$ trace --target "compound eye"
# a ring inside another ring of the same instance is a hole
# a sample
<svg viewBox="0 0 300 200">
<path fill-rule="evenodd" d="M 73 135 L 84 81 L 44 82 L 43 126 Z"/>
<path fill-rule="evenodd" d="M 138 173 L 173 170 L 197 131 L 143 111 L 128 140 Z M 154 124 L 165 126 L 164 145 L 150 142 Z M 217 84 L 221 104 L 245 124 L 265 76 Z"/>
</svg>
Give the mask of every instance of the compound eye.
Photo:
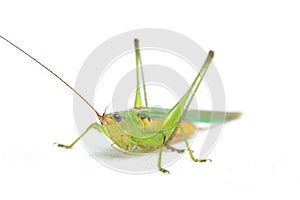
<svg viewBox="0 0 300 200">
<path fill-rule="evenodd" d="M 118 122 L 122 121 L 122 119 L 121 115 L 117 114 L 119 113 L 114 113 L 116 114 L 113 114 L 113 118 L 114 118 L 116 122 Z"/>
</svg>

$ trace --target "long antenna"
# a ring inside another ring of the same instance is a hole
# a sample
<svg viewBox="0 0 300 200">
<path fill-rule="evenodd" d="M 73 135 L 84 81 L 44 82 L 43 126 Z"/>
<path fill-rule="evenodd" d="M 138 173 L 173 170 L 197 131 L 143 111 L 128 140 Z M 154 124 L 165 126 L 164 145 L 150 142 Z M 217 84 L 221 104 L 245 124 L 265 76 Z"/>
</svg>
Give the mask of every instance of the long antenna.
<svg viewBox="0 0 300 200">
<path fill-rule="evenodd" d="M 10 44 L 23 53 L 33 60 L 48 71 L 62 82 L 76 94 L 97 114 L 98 118 L 99 117 L 101 116 L 91 104 L 78 92 L 72 87 L 56 74 L 43 64 L 35 58 L 33 57 L 22 49 L 4 37 L 0 35 L 1 38 Z"/>
</svg>

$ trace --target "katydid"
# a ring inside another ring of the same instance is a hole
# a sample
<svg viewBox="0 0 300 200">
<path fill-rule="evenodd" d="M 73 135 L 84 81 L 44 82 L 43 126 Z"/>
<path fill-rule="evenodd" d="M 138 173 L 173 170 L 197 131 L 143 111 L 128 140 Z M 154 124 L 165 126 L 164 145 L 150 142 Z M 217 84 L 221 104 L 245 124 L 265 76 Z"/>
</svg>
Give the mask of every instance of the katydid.
<svg viewBox="0 0 300 200">
<path fill-rule="evenodd" d="M 162 168 L 161 164 L 163 148 L 180 153 L 184 151 L 172 147 L 173 142 L 184 141 L 187 150 L 191 158 L 195 162 L 205 162 L 210 159 L 195 159 L 193 152 L 190 148 L 187 138 L 199 129 L 194 124 L 199 122 L 218 123 L 218 114 L 224 117 L 225 112 L 193 110 L 189 110 L 189 106 L 214 56 L 214 52 L 210 51 L 201 69 L 184 95 L 171 109 L 165 109 L 153 107 L 148 107 L 148 103 L 140 48 L 138 39 L 134 39 L 134 43 L 136 60 L 136 70 L 137 82 L 134 106 L 132 109 L 106 114 L 105 112 L 101 115 L 81 94 L 43 64 L 10 41 L 0 35 L 1 38 L 13 46 L 32 59 L 47 70 L 53 75 L 61 81 L 81 98 L 95 113 L 100 123 L 96 122 L 92 123 L 76 140 L 69 145 L 57 144 L 58 147 L 69 149 L 73 147 L 84 135 L 88 133 L 91 128 L 96 128 L 112 141 L 119 149 L 125 152 L 143 153 L 158 152 L 158 160 L 157 165 L 159 170 L 164 173 L 169 173 L 167 169 Z M 226 112 L 225 121 L 236 119 L 240 117 L 241 113 L 235 112 Z M 140 86 L 140 73 L 142 81 L 142 89 Z M 217 116 L 211 122 L 211 115 Z M 142 99 L 141 88 L 143 92 L 144 99 Z M 220 117 L 220 122 L 223 122 L 222 117 Z M 145 105 L 142 104 L 144 100 Z"/>
</svg>

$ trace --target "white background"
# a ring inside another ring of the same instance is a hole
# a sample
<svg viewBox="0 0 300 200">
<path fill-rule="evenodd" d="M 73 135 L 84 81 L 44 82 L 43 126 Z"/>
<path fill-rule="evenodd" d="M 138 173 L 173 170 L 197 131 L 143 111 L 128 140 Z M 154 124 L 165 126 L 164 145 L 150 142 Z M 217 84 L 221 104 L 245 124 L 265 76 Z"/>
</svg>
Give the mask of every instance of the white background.
<svg viewBox="0 0 300 200">
<path fill-rule="evenodd" d="M 93 199 L 111 198 L 116 199 L 228 199 L 278 198 L 299 199 L 300 164 L 299 159 L 299 94 L 299 53 L 300 39 L 299 22 L 300 16 L 297 1 L 211 1 L 204 3 L 197 1 L 186 1 L 179 3 L 175 1 L 127 1 L 94 2 L 86 1 L 81 3 L 69 2 L 12 1 L 0 4 L 0 33 L 25 49 L 50 67 L 72 85 L 83 62 L 92 50 L 107 39 L 117 34 L 139 28 L 161 28 L 173 30 L 188 36 L 199 44 L 206 50 L 213 49 L 216 53 L 214 61 L 222 78 L 226 94 L 228 110 L 241 110 L 244 114 L 242 119 L 226 125 L 221 139 L 210 156 L 214 162 L 206 164 L 193 163 L 187 155 L 168 169 L 173 173 L 168 176 L 158 173 L 143 175 L 122 174 L 109 169 L 92 159 L 81 145 L 69 151 L 57 148 L 51 144 L 55 141 L 71 141 L 77 136 L 73 119 L 72 106 L 73 94 L 44 70 L 5 42 L 0 40 L 0 121 L 1 125 L 0 156 L 0 199 L 60 199 L 64 198 Z"/>
</svg>

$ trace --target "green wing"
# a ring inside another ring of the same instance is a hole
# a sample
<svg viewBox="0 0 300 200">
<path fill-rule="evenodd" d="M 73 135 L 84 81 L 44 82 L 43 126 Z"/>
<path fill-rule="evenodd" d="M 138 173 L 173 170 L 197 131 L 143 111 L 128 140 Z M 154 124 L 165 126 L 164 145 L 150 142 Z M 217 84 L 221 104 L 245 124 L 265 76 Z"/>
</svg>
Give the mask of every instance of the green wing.
<svg viewBox="0 0 300 200">
<path fill-rule="evenodd" d="M 226 122 L 240 118 L 240 116 L 243 114 L 239 112 L 224 112 L 218 111 L 200 110 L 189 110 L 186 115 L 183 119 L 186 121 L 196 122 L 211 123 L 219 123 Z"/>
<path fill-rule="evenodd" d="M 199 110 L 188 110 L 186 114 L 183 118 L 183 121 L 193 122 L 198 123 L 198 122 L 207 123 L 221 123 L 224 121 L 226 122 L 240 118 L 240 116 L 243 114 L 239 112 L 225 112 L 219 111 Z M 156 118 L 161 118 L 165 116 L 165 115 L 169 110 L 170 109 L 151 107 L 147 108 L 141 109 L 140 113 L 146 112 L 144 113 L 147 114 L 151 117 Z"/>
</svg>

